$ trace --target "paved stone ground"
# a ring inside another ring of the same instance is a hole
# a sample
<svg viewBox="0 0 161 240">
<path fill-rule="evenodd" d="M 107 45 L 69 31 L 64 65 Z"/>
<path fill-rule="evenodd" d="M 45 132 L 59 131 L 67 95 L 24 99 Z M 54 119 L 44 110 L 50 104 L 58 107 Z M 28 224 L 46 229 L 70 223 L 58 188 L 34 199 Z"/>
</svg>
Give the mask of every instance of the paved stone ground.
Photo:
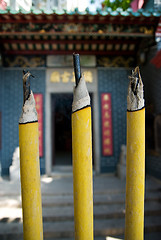
<svg viewBox="0 0 161 240">
<path fill-rule="evenodd" d="M 64 176 L 57 174 L 50 177 L 42 176 L 41 181 L 43 213 L 44 240 L 58 239 L 59 240 L 69 240 L 74 239 L 74 224 L 73 201 L 73 183 L 72 174 Z M 125 188 L 126 182 L 119 179 L 117 177 L 102 174 L 100 175 L 94 175 L 94 218 L 95 240 L 106 240 L 106 236 L 113 236 L 123 239 L 125 220 Z M 0 182 L 0 240 L 6 240 L 10 239 L 15 240 L 21 240 L 23 231 L 22 228 L 22 218 L 21 199 L 20 182 L 19 180 L 13 181 L 5 181 L 1 179 Z M 147 177 L 146 181 L 145 204 L 145 240 L 161 240 L 161 182 L 154 180 L 153 178 Z"/>
</svg>

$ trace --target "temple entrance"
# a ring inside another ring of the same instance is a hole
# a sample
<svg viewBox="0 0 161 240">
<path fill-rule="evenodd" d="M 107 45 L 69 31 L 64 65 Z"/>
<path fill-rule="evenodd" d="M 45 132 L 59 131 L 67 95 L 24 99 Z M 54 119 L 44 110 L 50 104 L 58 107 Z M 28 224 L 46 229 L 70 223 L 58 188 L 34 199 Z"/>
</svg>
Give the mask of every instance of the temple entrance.
<svg viewBox="0 0 161 240">
<path fill-rule="evenodd" d="M 54 166 L 57 165 L 61 166 L 64 165 L 68 165 L 66 166 L 72 165 L 72 144 L 71 123 L 71 109 L 73 97 L 73 94 L 52 94 L 51 96 L 52 116 L 52 163 Z"/>
<path fill-rule="evenodd" d="M 72 164 L 72 140 L 71 119 L 71 111 L 73 98 L 73 94 L 69 93 L 61 94 L 52 94 L 51 96 L 52 116 L 52 165 L 55 166 L 71 166 Z M 91 104 L 92 102 L 92 95 L 90 93 L 91 100 Z"/>
</svg>

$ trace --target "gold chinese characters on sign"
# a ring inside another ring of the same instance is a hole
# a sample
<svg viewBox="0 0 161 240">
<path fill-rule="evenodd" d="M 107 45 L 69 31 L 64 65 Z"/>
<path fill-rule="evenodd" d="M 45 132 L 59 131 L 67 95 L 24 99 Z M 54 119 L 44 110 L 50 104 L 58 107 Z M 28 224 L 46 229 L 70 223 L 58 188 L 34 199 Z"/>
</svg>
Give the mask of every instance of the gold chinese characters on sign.
<svg viewBox="0 0 161 240">
<path fill-rule="evenodd" d="M 113 155 L 113 148 L 112 131 L 112 119 L 111 98 L 111 94 L 109 93 L 102 93 L 101 96 L 101 100 L 102 118 L 102 152 L 103 156 L 109 156 Z"/>
<path fill-rule="evenodd" d="M 51 74 L 50 78 L 50 82 L 55 83 L 66 83 L 75 82 L 75 79 L 74 72 L 65 71 L 61 73 L 62 72 L 57 71 L 53 71 Z M 92 72 L 88 70 L 89 71 L 85 71 L 83 72 L 85 77 L 85 81 L 88 83 L 92 83 L 93 81 L 93 76 Z"/>
</svg>

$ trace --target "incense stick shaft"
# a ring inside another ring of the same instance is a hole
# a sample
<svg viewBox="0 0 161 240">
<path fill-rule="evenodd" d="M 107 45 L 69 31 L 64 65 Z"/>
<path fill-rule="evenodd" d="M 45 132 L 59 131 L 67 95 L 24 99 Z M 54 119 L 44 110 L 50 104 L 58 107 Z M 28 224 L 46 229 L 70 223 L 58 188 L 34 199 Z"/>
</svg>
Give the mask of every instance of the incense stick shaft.
<svg viewBox="0 0 161 240">
<path fill-rule="evenodd" d="M 31 74 L 28 72 L 24 72 L 23 82 L 24 98 L 24 102 L 20 119 L 19 120 L 19 135 L 20 157 L 20 163 L 21 185 L 22 204 L 23 216 L 23 230 L 24 240 L 43 240 L 42 214 L 41 194 L 40 179 L 39 151 L 39 143 L 38 122 L 36 109 L 34 97 L 32 91 L 30 93 L 30 83 L 29 78 Z"/>
<path fill-rule="evenodd" d="M 145 165 L 145 113 L 143 93 L 143 85 L 141 79 L 140 74 L 141 73 L 137 74 L 138 68 L 136 68 L 132 75 L 128 91 L 128 99 L 127 124 L 127 152 L 126 175 L 126 204 L 125 227 L 125 240 L 144 240 L 144 199 Z"/>
<path fill-rule="evenodd" d="M 145 162 L 145 124 L 144 126 L 145 120 L 145 109 L 134 112 L 127 112 L 127 160 L 126 169 L 127 167 L 126 176 L 126 222 L 125 239 L 136 240 L 143 240 L 144 232 L 144 196 Z"/>
<path fill-rule="evenodd" d="M 23 214 L 23 228 L 24 240 L 43 240 L 42 214 L 41 196 L 40 179 L 39 153 L 38 132 L 38 121 L 33 123 L 21 124 L 19 126 L 19 134 L 20 156 L 20 161 L 21 183 L 22 204 Z"/>
<path fill-rule="evenodd" d="M 74 196 L 74 209 L 75 231 L 75 240 L 85 240 L 83 239 L 93 240 L 93 200 L 92 165 L 92 152 L 91 129 L 91 107 L 87 107 L 78 111 L 77 111 L 72 114 L 72 138 L 73 160 L 73 174 Z"/>
<path fill-rule="evenodd" d="M 72 109 L 72 150 L 73 172 L 73 181 L 74 203 L 74 213 L 75 235 L 75 240 L 83 240 L 87 239 L 89 240 L 93 240 L 93 195 L 92 162 L 92 151 L 91 116 L 90 97 L 87 89 L 85 81 L 84 76 L 80 77 L 80 63 L 75 64 L 76 63 L 75 58 L 74 63 L 78 69 L 79 70 L 75 69 L 76 79 L 76 86 L 74 89 Z M 77 56 L 73 55 L 74 58 Z"/>
</svg>

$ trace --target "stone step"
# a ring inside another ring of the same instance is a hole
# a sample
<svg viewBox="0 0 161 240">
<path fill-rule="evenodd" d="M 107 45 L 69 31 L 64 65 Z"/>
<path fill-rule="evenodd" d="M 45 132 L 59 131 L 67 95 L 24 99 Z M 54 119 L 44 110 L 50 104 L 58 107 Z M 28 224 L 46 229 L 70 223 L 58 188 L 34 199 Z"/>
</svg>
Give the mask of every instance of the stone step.
<svg viewBox="0 0 161 240">
<path fill-rule="evenodd" d="M 48 195 L 53 196 L 67 195 L 72 195 L 73 193 L 73 177 L 64 177 L 60 175 L 61 176 L 53 177 L 41 176 L 41 184 L 42 196 Z M 105 174 L 100 174 L 102 175 L 95 175 L 93 179 L 94 191 L 94 195 L 99 194 L 125 193 L 125 189 L 126 181 L 121 180 L 114 176 L 109 176 Z M 20 180 L 12 181 L 4 181 L 0 179 L 0 184 L 3 188 L 4 190 L 0 192 L 0 197 L 3 196 L 9 196 L 11 197 L 20 195 L 21 191 L 21 187 Z M 148 176 L 147 175 L 145 183 L 145 186 L 148 191 L 156 191 L 160 189 L 161 187 L 161 183 Z"/>
<path fill-rule="evenodd" d="M 121 193 L 117 194 L 98 194 L 94 195 L 94 205 L 111 204 L 116 204 L 125 203 L 125 193 Z M 68 206 L 73 205 L 73 197 L 71 196 L 50 196 L 42 196 L 42 203 L 44 207 L 64 206 Z M 161 201 L 161 192 L 157 191 L 150 191 L 146 193 L 145 200 L 146 202 L 151 201 Z"/>
<path fill-rule="evenodd" d="M 94 206 L 94 215 L 95 219 L 102 219 L 119 218 L 123 218 L 125 215 L 125 205 L 123 204 L 114 204 L 109 206 L 105 205 L 102 205 Z M 43 208 L 43 212 L 44 220 L 49 221 L 51 221 L 51 219 L 56 220 L 60 220 L 61 219 L 66 220 L 64 219 L 71 220 L 74 218 L 74 211 L 73 207 L 69 206 L 68 207 L 64 207 L 48 208 Z M 145 205 L 145 214 L 146 216 L 150 216 L 152 215 L 154 216 L 161 215 L 161 203 L 159 202 L 147 202 Z"/>
<path fill-rule="evenodd" d="M 124 233 L 125 222 L 124 219 L 117 219 L 109 220 L 105 219 L 107 220 L 95 220 L 94 223 L 94 236 L 97 237 L 114 236 L 123 235 Z M 44 223 L 44 238 L 47 239 L 53 239 L 70 238 L 74 238 L 74 222 L 72 221 L 68 221 L 64 222 L 48 222 Z M 12 223 L 14 222 L 6 224 L 7 223 L 0 223 L 0 239 L 3 240 L 17 240 L 17 239 L 21 240 L 23 235 L 23 230 L 22 223 Z M 161 231 L 161 216 L 149 217 L 145 217 L 145 232 L 148 233 L 157 232 Z"/>
<path fill-rule="evenodd" d="M 111 219 L 115 219 L 124 218 L 125 216 L 125 210 L 123 206 L 113 206 L 109 208 L 106 208 L 108 207 L 104 205 L 99 208 L 94 208 L 94 220 Z M 66 209 L 65 212 L 66 210 L 65 214 L 59 212 L 59 214 L 57 211 L 59 211 L 57 208 L 56 214 L 55 211 L 50 211 L 50 213 L 49 214 L 49 209 L 43 209 L 43 218 L 45 222 L 64 221 L 74 221 L 74 219 L 73 208 L 71 209 Z M 161 216 L 161 205 L 160 203 L 159 207 L 155 205 L 150 207 L 145 208 L 145 216 Z M 60 211 L 62 210 L 61 208 Z"/>
<path fill-rule="evenodd" d="M 44 240 L 74 240 L 73 200 L 72 181 L 69 177 L 58 181 L 54 179 L 49 183 L 42 182 L 42 201 L 43 209 L 44 231 Z M 125 184 L 119 180 L 113 178 L 101 177 L 99 180 L 94 182 L 94 214 L 95 236 L 95 240 L 105 240 L 105 236 L 117 236 L 123 239 L 125 220 L 125 210 L 124 212 L 125 205 Z M 19 189 L 20 185 L 15 187 L 15 183 L 9 183 L 9 187 L 7 188 L 4 183 L 2 188 L 6 190 L 0 192 L 0 240 L 22 240 L 22 214 L 20 194 Z M 161 198 L 160 185 L 149 180 L 146 182 L 145 207 L 145 228 L 146 232 L 145 236 L 145 240 L 160 240 L 161 238 L 157 239 L 157 233 L 161 231 Z M 147 237 L 151 235 L 151 239 Z"/>
<path fill-rule="evenodd" d="M 154 233 L 145 233 L 144 236 L 144 240 L 161 240 L 161 232 L 158 232 Z M 110 237 L 112 236 L 106 236 L 110 238 L 106 238 L 105 236 L 103 237 L 104 236 L 100 237 L 96 237 L 93 239 L 98 240 L 122 240 L 124 239 L 124 235 L 120 235 L 122 236 L 114 236 Z M 74 238 L 61 238 L 61 240 L 74 240 Z M 56 240 L 60 240 L 60 238 L 58 239 L 59 238 L 54 239 L 56 238 L 53 239 Z M 47 240 L 54 240 L 52 239 L 48 238 Z M 46 240 L 45 238 L 44 240 Z"/>
<path fill-rule="evenodd" d="M 74 219 L 74 211 L 73 206 L 61 206 L 57 207 L 51 207 L 53 208 L 45 207 L 43 209 L 43 216 L 44 222 L 65 221 L 73 221 Z M 125 204 L 113 204 L 109 205 L 95 205 L 94 208 L 94 219 L 109 219 L 124 218 L 125 214 Z M 0 208 L 0 222 L 22 222 L 22 209 L 20 208 Z M 145 205 L 145 216 L 157 216 L 161 215 L 161 202 L 157 202 L 153 201 L 154 202 L 146 202 Z"/>
<path fill-rule="evenodd" d="M 42 206 L 44 207 L 69 206 L 73 206 L 73 195 L 52 195 L 48 194 L 50 195 L 42 195 Z M 111 204 L 120 204 L 125 202 L 125 193 L 113 193 L 109 194 L 95 194 L 94 197 L 94 205 Z M 0 199 L 0 207 L 7 207 L 5 206 L 12 207 L 17 207 L 17 208 L 21 207 L 21 199 L 20 195 L 18 196 L 11 196 L 5 195 L 7 196 L 1 196 Z M 153 201 L 161 201 L 161 191 L 147 191 L 145 195 L 145 200 L 146 202 Z"/>
</svg>

